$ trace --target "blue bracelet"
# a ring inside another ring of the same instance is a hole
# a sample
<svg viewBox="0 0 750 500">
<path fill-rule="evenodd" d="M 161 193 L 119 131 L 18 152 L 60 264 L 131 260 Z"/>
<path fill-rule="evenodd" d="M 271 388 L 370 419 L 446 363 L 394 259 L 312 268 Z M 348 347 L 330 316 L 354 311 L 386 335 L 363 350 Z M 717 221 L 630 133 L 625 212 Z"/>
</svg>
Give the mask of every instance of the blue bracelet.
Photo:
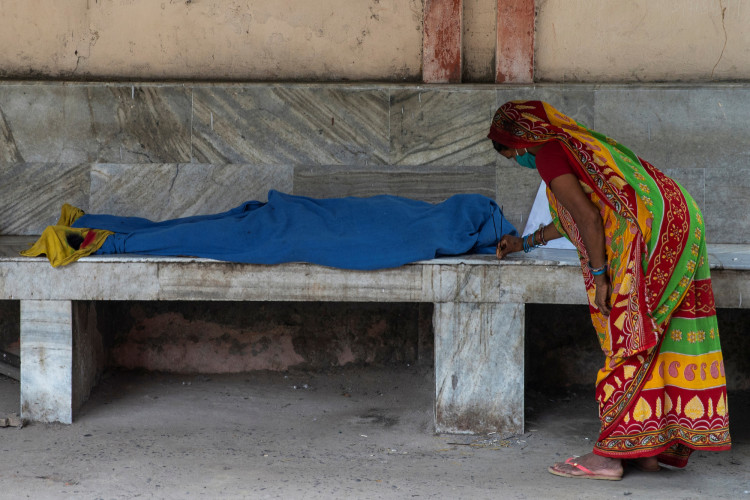
<svg viewBox="0 0 750 500">
<path fill-rule="evenodd" d="M 530 235 L 526 235 L 522 237 L 523 249 L 524 253 L 529 253 L 532 249 L 536 248 L 540 245 L 534 243 L 533 238 L 533 234 Z M 531 236 L 532 240 L 533 241 L 529 242 L 529 236 Z"/>
<path fill-rule="evenodd" d="M 597 276 L 604 274 L 608 269 L 608 265 L 605 263 L 602 267 L 598 268 L 593 268 L 589 262 L 588 266 L 592 275 Z"/>
</svg>

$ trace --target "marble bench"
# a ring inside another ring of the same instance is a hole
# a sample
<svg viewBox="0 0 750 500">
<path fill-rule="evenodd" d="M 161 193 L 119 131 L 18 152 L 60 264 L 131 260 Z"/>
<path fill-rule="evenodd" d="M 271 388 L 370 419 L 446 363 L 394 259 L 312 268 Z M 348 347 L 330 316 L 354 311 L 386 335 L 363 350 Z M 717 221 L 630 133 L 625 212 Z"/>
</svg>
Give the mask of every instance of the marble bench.
<svg viewBox="0 0 750 500">
<path fill-rule="evenodd" d="M 92 256 L 63 268 L 53 269 L 44 258 L 23 258 L 17 254 L 33 237 L 1 237 L 0 242 L 0 300 L 20 300 L 21 386 L 20 404 L 22 417 L 31 421 L 71 423 L 79 406 L 86 400 L 104 361 L 100 337 L 88 308 L 91 301 L 145 300 L 184 301 L 335 301 L 358 302 L 434 302 L 433 326 L 435 334 L 435 431 L 453 433 L 524 432 L 524 319 L 525 303 L 586 304 L 585 293 L 575 251 L 543 249 L 497 261 L 494 256 L 465 256 L 422 261 L 398 268 L 367 272 L 342 270 L 300 263 L 271 266 L 220 262 L 206 259 L 132 256 Z M 750 245 L 713 245 L 709 247 L 717 307 L 749 307 L 750 287 L 745 273 L 750 267 Z"/>
</svg>

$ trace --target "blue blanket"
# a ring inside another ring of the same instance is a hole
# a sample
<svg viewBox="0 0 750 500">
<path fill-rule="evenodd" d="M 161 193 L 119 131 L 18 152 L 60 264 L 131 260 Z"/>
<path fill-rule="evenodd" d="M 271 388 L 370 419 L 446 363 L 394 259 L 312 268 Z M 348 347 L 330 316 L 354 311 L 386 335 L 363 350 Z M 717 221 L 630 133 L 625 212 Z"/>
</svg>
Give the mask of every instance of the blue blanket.
<svg viewBox="0 0 750 500">
<path fill-rule="evenodd" d="M 338 268 L 368 270 L 397 267 L 410 262 L 442 256 L 470 253 L 494 253 L 498 238 L 507 233 L 517 235 L 515 228 L 507 221 L 494 201 L 481 195 L 472 194 L 456 195 L 441 203 L 435 204 L 387 195 L 363 198 L 316 199 L 270 191 L 267 203 L 250 201 L 224 213 L 154 222 L 140 218 L 85 214 L 75 221 L 73 227 L 102 229 L 114 232 L 96 253 L 101 254 L 125 253 L 170 256 L 195 256 L 242 263 L 273 264 L 288 262 L 307 262 Z"/>
</svg>

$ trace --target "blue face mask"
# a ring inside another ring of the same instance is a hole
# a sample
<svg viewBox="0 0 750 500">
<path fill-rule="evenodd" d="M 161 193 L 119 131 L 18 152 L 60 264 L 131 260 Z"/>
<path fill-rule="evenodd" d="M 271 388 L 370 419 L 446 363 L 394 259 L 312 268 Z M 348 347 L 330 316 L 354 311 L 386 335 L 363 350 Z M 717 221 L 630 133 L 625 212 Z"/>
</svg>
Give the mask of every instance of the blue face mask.
<svg viewBox="0 0 750 500">
<path fill-rule="evenodd" d="M 526 154 L 515 156 L 515 160 L 516 160 L 518 164 L 524 167 L 532 169 L 536 169 L 535 156 L 528 152 L 524 153 Z"/>
</svg>

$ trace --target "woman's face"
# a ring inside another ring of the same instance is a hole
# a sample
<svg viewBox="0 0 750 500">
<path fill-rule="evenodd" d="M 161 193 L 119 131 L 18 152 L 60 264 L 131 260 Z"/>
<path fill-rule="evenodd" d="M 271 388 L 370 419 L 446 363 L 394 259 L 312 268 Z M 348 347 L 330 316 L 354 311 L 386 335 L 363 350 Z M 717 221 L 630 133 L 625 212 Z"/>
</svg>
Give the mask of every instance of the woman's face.
<svg viewBox="0 0 750 500">
<path fill-rule="evenodd" d="M 493 146 L 496 151 L 501 155 L 509 159 L 513 159 L 516 155 L 515 150 L 507 147 L 504 145 L 493 140 Z"/>
</svg>

